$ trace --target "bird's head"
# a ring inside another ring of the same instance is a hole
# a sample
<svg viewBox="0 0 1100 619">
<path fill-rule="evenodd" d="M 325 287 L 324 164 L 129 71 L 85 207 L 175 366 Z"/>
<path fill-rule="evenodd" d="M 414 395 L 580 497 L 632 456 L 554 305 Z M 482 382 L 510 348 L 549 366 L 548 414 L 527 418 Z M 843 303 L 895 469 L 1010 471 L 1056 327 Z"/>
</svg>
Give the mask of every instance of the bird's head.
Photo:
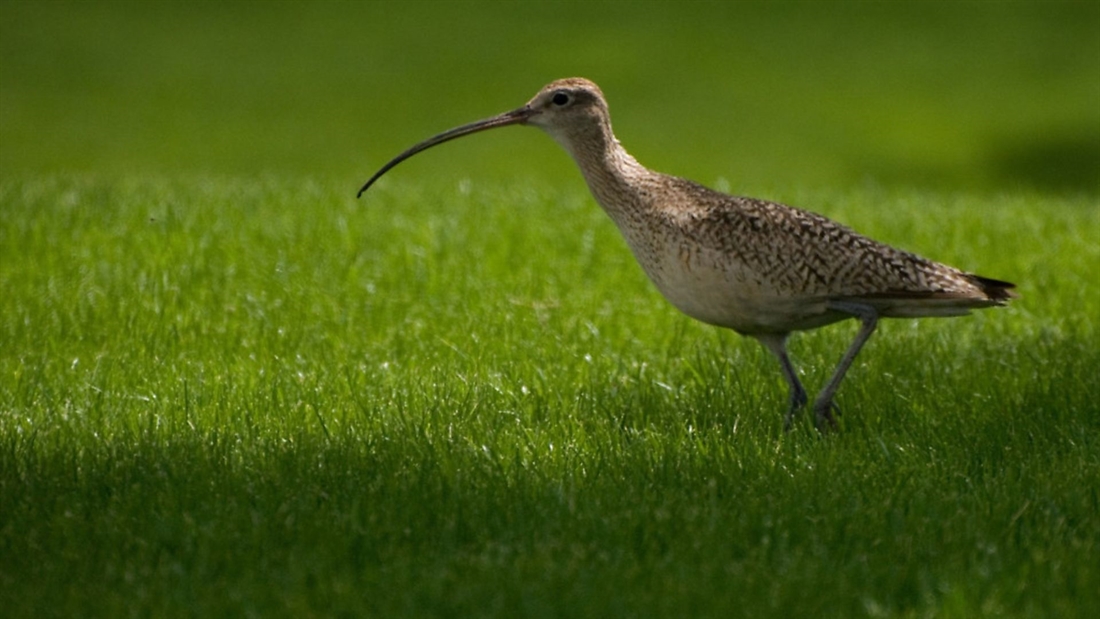
<svg viewBox="0 0 1100 619">
<path fill-rule="evenodd" d="M 443 132 L 411 147 L 386 164 L 367 181 L 360 190 L 358 195 L 362 195 L 379 177 L 402 161 L 431 147 L 456 138 L 493 128 L 518 124 L 528 124 L 541 128 L 573 154 L 578 144 L 598 144 L 598 137 L 611 135 L 607 106 L 602 93 L 596 84 L 584 78 L 568 78 L 555 81 L 542 88 L 527 104 L 514 110 Z"/>
</svg>

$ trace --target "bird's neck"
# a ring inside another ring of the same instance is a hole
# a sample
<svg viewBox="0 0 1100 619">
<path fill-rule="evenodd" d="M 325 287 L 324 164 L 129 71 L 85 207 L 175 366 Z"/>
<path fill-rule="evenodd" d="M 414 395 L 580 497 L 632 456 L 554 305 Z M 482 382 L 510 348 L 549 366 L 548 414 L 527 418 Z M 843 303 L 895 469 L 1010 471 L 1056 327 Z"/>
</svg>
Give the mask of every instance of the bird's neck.
<svg viewBox="0 0 1100 619">
<path fill-rule="evenodd" d="M 629 216 L 650 207 L 646 188 L 655 173 L 644 167 L 622 147 L 609 128 L 594 139 L 590 136 L 587 140 L 573 142 L 565 145 L 580 169 L 593 195 L 604 210 L 618 222 L 622 216 Z"/>
</svg>

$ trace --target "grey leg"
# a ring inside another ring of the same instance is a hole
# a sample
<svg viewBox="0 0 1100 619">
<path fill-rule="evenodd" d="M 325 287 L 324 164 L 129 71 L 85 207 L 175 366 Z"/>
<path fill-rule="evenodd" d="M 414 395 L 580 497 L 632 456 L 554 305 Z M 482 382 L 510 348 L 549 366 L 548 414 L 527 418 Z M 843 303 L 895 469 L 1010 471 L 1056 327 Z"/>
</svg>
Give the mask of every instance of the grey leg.
<svg viewBox="0 0 1100 619">
<path fill-rule="evenodd" d="M 856 337 L 842 358 L 832 376 L 815 401 L 813 407 L 815 415 L 815 422 L 820 430 L 824 431 L 836 425 L 832 413 L 835 406 L 832 401 L 838 387 L 855 358 L 863 346 L 875 330 L 878 320 L 878 313 L 872 306 L 856 303 L 835 301 L 828 304 L 830 310 L 850 314 L 861 320 L 862 326 Z"/>
<path fill-rule="evenodd" d="M 790 334 L 768 334 L 755 337 L 778 358 L 785 378 L 790 388 L 790 406 L 785 418 L 784 427 L 786 431 L 790 430 L 796 415 L 808 402 L 808 396 L 797 376 L 796 372 L 789 358 L 786 348 L 786 340 Z"/>
</svg>

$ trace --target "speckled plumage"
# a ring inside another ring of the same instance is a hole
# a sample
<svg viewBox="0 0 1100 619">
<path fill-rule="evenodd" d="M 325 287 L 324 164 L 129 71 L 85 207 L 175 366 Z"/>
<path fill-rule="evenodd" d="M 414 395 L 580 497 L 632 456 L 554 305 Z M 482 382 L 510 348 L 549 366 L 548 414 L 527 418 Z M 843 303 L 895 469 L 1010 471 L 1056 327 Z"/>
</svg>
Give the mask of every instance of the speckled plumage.
<svg viewBox="0 0 1100 619">
<path fill-rule="evenodd" d="M 969 313 L 970 309 L 1001 305 L 1014 296 L 1012 284 L 977 276 L 880 243 L 817 214 L 764 200 L 726 195 L 687 180 L 655 172 L 642 166 L 622 148 L 612 131 L 606 101 L 596 84 L 578 77 L 550 83 L 522 108 L 440 134 L 407 150 L 378 171 L 360 190 L 361 195 L 376 179 L 399 162 L 434 145 L 481 130 L 513 124 L 531 124 L 544 130 L 568 151 L 578 165 L 594 197 L 618 227 L 645 272 L 671 304 L 696 319 L 755 337 L 777 356 L 791 389 L 787 425 L 808 399 L 786 354 L 786 339 L 792 331 L 811 329 L 855 316 L 864 325 L 813 406 L 820 429 L 833 424 L 833 395 L 856 354 L 874 330 L 879 317 L 955 316 Z"/>
</svg>

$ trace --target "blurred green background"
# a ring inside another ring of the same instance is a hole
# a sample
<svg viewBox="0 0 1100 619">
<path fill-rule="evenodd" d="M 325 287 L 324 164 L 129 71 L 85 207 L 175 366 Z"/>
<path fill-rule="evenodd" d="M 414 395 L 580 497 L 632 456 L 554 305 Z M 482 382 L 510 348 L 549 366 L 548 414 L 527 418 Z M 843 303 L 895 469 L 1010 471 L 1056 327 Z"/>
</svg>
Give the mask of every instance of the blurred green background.
<svg viewBox="0 0 1100 619">
<path fill-rule="evenodd" d="M 872 183 L 973 191 L 1009 191 L 1022 188 L 1053 192 L 1100 194 L 1100 2 L 238 2 L 39 2 L 3 0 L 0 18 L 0 174 L 47 173 L 250 175 L 303 175 L 347 184 L 350 196 L 367 175 L 403 148 L 443 129 L 516 107 L 552 78 L 581 75 L 599 82 L 610 101 L 616 132 L 628 150 L 648 166 L 737 192 L 795 185 L 808 188 Z M 401 182 L 507 180 L 581 183 L 570 162 L 551 141 L 529 129 L 512 129 L 474 137 L 404 164 Z"/>
</svg>

